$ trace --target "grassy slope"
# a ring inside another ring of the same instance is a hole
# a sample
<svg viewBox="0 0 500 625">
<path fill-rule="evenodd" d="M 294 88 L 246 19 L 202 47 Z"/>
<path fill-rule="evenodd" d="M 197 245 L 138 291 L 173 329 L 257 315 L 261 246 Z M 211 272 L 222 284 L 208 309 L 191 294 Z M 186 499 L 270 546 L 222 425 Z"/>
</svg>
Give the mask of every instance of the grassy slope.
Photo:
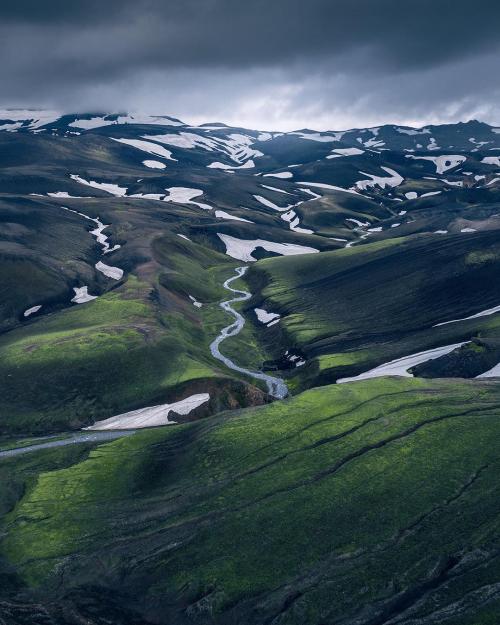
<svg viewBox="0 0 500 625">
<path fill-rule="evenodd" d="M 165 235 L 155 239 L 153 245 L 153 269 L 139 267 L 140 280 L 131 273 L 124 284 L 89 303 L 41 317 L 0 337 L 0 385 L 3 391 L 0 401 L 0 433 L 23 434 L 44 433 L 79 427 L 97 420 L 136 408 L 182 398 L 196 392 L 209 392 L 212 396 L 210 411 L 262 402 L 262 393 L 247 384 L 252 381 L 242 377 L 244 384 L 229 379 L 230 371 L 210 356 L 209 343 L 232 319 L 219 308 L 219 301 L 230 294 L 220 286 L 232 274 L 237 263 L 227 257 L 175 236 Z M 252 325 L 248 324 L 238 342 L 228 341 L 223 347 L 224 352 L 246 365 L 258 368 L 265 358 L 259 350 Z M 201 308 L 193 307 L 189 294 L 204 304 Z"/>
<path fill-rule="evenodd" d="M 459 616 L 467 616 L 467 600 L 475 601 L 475 625 L 489 622 L 479 617 L 483 603 L 487 614 L 496 593 L 487 594 L 487 585 L 496 581 L 500 570 L 497 541 L 500 506 L 498 502 L 498 445 L 500 441 L 500 389 L 496 384 L 386 379 L 339 387 L 331 386 L 306 392 L 291 400 L 175 428 L 151 430 L 99 447 L 86 459 L 63 469 L 41 473 L 6 520 L 10 531 L 1 552 L 27 586 L 52 589 L 56 597 L 61 565 L 71 588 L 85 585 L 124 590 L 132 606 L 164 622 L 188 623 L 196 612 L 199 622 L 210 622 L 214 612 L 217 622 L 262 623 L 282 613 L 282 623 L 361 623 L 385 623 L 389 616 L 436 613 L 447 605 L 451 616 L 438 621 L 455 625 Z M 28 456 L 9 461 L 13 469 L 31 461 Z M 99 568 L 93 566 L 98 552 Z"/>
<path fill-rule="evenodd" d="M 164 268 L 159 277 L 159 284 L 171 295 L 177 296 L 188 302 L 191 313 L 197 318 L 205 336 L 204 349 L 207 355 L 209 351 L 209 342 L 219 334 L 221 328 L 233 322 L 233 317 L 221 311 L 219 304 L 222 300 L 229 300 L 235 296 L 223 287 L 224 281 L 234 275 L 234 269 L 243 263 L 214 251 L 202 244 L 181 239 L 174 240 L 164 237 L 155 240 L 153 248 L 156 260 L 161 263 Z M 233 359 L 243 366 L 259 370 L 266 357 L 257 337 L 259 331 L 251 324 L 246 324 L 238 337 L 224 342 L 221 348 L 222 353 Z M 246 290 L 247 288 L 243 281 L 239 280 L 231 284 L 232 288 Z M 204 305 L 200 308 L 191 308 L 190 295 Z M 235 309 L 241 309 L 243 304 L 236 304 Z"/>
<path fill-rule="evenodd" d="M 150 290 L 147 285 L 129 279 L 127 285 L 94 301 L 39 320 L 31 325 L 3 336 L 0 343 L 2 388 L 2 429 L 8 432 L 53 431 L 66 426 L 77 427 L 128 406 L 140 406 L 159 395 L 159 391 L 180 374 L 175 371 L 181 360 L 178 341 L 164 334 L 151 303 L 147 301 Z"/>
<path fill-rule="evenodd" d="M 253 267 L 248 277 L 254 292 L 262 291 L 251 304 L 259 303 L 268 310 L 281 313 L 284 317 L 281 322 L 267 331 L 267 344 L 277 343 L 301 349 L 312 362 L 300 372 L 304 384 L 323 383 L 364 371 L 380 363 L 425 349 L 469 339 L 477 335 L 487 338 L 496 338 L 499 333 L 499 315 L 433 328 L 434 323 L 460 318 L 497 305 L 500 300 L 500 292 L 496 278 L 500 262 L 500 247 L 495 230 L 468 236 L 460 235 L 444 238 L 425 236 L 386 240 L 337 252 L 266 260 Z M 430 253 L 434 255 L 432 265 L 427 261 Z"/>
</svg>

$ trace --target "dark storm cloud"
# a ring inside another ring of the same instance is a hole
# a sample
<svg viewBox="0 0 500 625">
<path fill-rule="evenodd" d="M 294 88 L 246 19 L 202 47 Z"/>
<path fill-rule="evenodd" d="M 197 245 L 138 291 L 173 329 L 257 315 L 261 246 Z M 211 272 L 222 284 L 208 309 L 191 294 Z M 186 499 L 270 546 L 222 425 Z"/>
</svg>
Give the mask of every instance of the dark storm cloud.
<svg viewBox="0 0 500 625">
<path fill-rule="evenodd" d="M 440 111 L 442 119 L 481 110 L 486 115 L 496 115 L 499 84 L 498 62 L 500 58 L 500 2 L 496 0 L 307 0 L 110 0 L 104 1 L 23 0 L 0 5 L 0 79 L 2 98 L 7 105 L 49 105 L 65 109 L 141 107 L 181 115 L 227 117 L 231 110 L 249 118 L 262 116 L 279 121 L 283 114 L 298 120 L 313 114 L 316 120 L 339 119 L 339 110 L 346 102 L 362 123 L 363 118 L 430 119 Z M 265 116 L 266 96 L 272 109 Z"/>
</svg>

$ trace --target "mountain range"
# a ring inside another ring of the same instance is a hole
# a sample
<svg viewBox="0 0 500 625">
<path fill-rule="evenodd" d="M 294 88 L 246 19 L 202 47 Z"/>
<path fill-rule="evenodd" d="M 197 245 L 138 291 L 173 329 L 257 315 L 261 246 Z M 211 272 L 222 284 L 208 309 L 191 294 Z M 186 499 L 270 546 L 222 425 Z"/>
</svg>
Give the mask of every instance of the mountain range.
<svg viewBox="0 0 500 625">
<path fill-rule="evenodd" d="M 172 117 L 118 113 L 61 114 L 47 111 L 1 110 L 0 121 L 0 620 L 10 625 L 154 625 L 222 624 L 257 625 L 494 625 L 500 613 L 499 469 L 500 411 L 500 128 L 477 121 L 415 128 L 394 125 L 339 131 L 270 132 L 229 127 L 221 122 L 192 126 Z"/>
</svg>

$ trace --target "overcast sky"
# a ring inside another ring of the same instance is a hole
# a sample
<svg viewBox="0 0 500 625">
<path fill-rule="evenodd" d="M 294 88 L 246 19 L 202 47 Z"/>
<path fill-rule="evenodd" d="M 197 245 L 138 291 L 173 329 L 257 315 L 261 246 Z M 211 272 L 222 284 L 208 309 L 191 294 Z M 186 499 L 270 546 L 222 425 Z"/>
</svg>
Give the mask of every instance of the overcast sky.
<svg viewBox="0 0 500 625">
<path fill-rule="evenodd" d="M 42 0 L 2 0 L 0 7 L 0 106 L 50 108 L 68 112 L 92 111 L 166 113 L 190 122 L 220 121 L 251 128 L 285 130 L 302 128 L 341 129 L 391 123 L 419 125 L 477 118 L 500 126 L 500 0 Z"/>
</svg>

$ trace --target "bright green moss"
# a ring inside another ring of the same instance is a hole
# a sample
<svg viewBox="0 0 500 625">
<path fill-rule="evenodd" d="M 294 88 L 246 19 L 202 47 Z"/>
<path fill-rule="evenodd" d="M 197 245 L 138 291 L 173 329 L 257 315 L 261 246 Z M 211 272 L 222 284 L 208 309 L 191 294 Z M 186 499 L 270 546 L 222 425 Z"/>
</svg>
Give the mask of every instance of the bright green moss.
<svg viewBox="0 0 500 625">
<path fill-rule="evenodd" d="M 334 604 L 341 615 L 383 598 L 392 579 L 416 588 L 443 555 L 486 549 L 498 530 L 499 507 L 497 450 L 500 439 L 500 401 L 497 385 L 384 378 L 360 383 L 311 390 L 291 399 L 181 427 L 155 429 L 100 446 L 86 459 L 59 470 L 41 473 L 6 520 L 10 529 L 2 552 L 30 584 L 50 585 L 61 562 L 70 556 L 72 580 L 88 577 L 86 557 L 97 553 L 108 584 L 122 584 L 131 574 L 134 586 L 152 600 L 167 593 L 171 601 L 209 594 L 215 589 L 213 609 L 217 612 L 285 584 L 293 586 L 305 576 L 311 579 L 302 608 L 308 623 L 321 623 L 321 614 Z M 465 572 L 446 587 L 447 602 L 478 586 L 477 574 Z M 499 572 L 494 560 L 483 571 L 492 577 Z M 138 557 L 144 564 L 129 571 L 128 563 Z M 153 586 L 149 581 L 152 570 L 157 572 Z M 333 584 L 325 583 L 321 570 Z"/>
</svg>

